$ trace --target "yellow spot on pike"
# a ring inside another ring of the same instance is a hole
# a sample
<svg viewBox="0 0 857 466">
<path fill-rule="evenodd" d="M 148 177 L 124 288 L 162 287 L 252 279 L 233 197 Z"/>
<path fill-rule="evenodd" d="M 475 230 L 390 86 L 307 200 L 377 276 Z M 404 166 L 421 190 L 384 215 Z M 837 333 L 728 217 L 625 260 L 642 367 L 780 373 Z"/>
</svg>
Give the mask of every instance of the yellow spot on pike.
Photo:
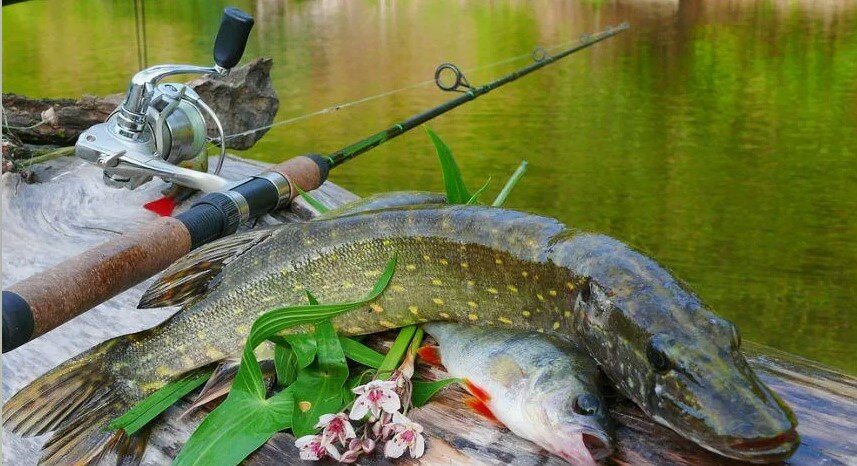
<svg viewBox="0 0 857 466">
<path fill-rule="evenodd" d="M 440 286 L 444 284 L 443 283 L 442 280 L 436 278 L 432 278 L 434 279 L 431 279 L 431 283 L 436 286 Z"/>
<path fill-rule="evenodd" d="M 239 325 L 235 328 L 235 332 L 240 335 L 245 335 L 249 333 L 249 326 L 245 325 Z"/>
<path fill-rule="evenodd" d="M 544 328 L 538 328 L 536 331 L 540 333 L 544 333 Z"/>
<path fill-rule="evenodd" d="M 296 284 L 293 286 L 293 290 L 296 291 L 301 291 L 305 289 L 305 287 L 301 284 Z"/>
<path fill-rule="evenodd" d="M 419 310 L 417 306 L 409 306 L 408 308 L 410 312 L 414 315 L 418 315 L 419 314 Z"/>
<path fill-rule="evenodd" d="M 516 293 L 518 292 L 518 288 L 513 285 L 507 285 L 507 287 L 512 293 Z"/>
<path fill-rule="evenodd" d="M 357 334 L 362 332 L 365 330 L 361 327 L 357 326 L 352 326 L 347 329 L 348 332 L 353 334 Z"/>
<path fill-rule="evenodd" d="M 523 316 L 528 318 L 531 317 L 531 312 L 527 310 L 522 311 L 522 313 Z"/>
<path fill-rule="evenodd" d="M 412 271 L 416 269 L 416 265 L 412 264 L 407 264 L 406 267 L 406 269 Z"/>
<path fill-rule="evenodd" d="M 557 296 L 557 291 L 555 290 L 549 290 L 549 294 L 552 296 Z"/>
<path fill-rule="evenodd" d="M 444 301 L 441 299 L 436 297 L 432 299 L 433 302 L 438 305 L 444 305 Z"/>
<path fill-rule="evenodd" d="M 471 287 L 475 286 L 475 281 L 471 280 L 467 280 L 467 285 Z"/>
<path fill-rule="evenodd" d="M 557 322 L 554 322 L 552 328 L 555 330 L 559 329 L 561 327 L 561 323 L 559 321 L 555 321 Z"/>
<path fill-rule="evenodd" d="M 423 255 L 423 260 L 427 261 L 431 261 L 429 260 L 431 259 L 429 255 Z"/>
<path fill-rule="evenodd" d="M 506 317 L 502 317 L 502 316 L 498 318 L 499 321 L 505 324 L 512 324 L 512 320 Z"/>
<path fill-rule="evenodd" d="M 475 302 L 473 301 L 469 301 L 467 302 L 468 306 L 469 306 L 473 308 L 477 308 L 478 306 L 479 305 Z"/>
<path fill-rule="evenodd" d="M 439 262 L 442 265 L 447 265 L 450 263 L 445 259 L 440 259 Z"/>
<path fill-rule="evenodd" d="M 379 323 L 381 325 L 388 328 L 395 328 L 396 326 L 395 324 L 389 321 L 385 320 L 380 320 Z"/>
<path fill-rule="evenodd" d="M 384 312 L 384 308 L 376 303 L 372 303 L 371 302 L 370 307 L 374 312 L 379 313 Z"/>
<path fill-rule="evenodd" d="M 574 291 L 575 289 L 576 288 L 574 283 L 569 281 L 569 282 L 566 283 L 566 287 L 571 291 Z"/>
<path fill-rule="evenodd" d="M 391 285 L 391 289 L 394 291 L 401 292 L 405 291 L 405 287 L 401 285 L 397 284 L 393 285 Z"/>
<path fill-rule="evenodd" d="M 444 312 L 440 312 L 439 314 L 441 318 L 448 319 L 450 318 L 450 315 L 448 313 Z"/>
<path fill-rule="evenodd" d="M 212 346 L 207 346 L 204 351 L 206 356 L 212 359 L 219 359 L 223 357 L 224 356 L 223 352 L 216 348 Z"/>
<path fill-rule="evenodd" d="M 384 246 L 388 246 L 392 244 L 392 241 L 388 239 L 384 239 L 382 242 L 382 243 Z"/>
<path fill-rule="evenodd" d="M 494 262 L 498 265 L 502 265 L 503 264 L 503 260 L 499 258 L 496 258 Z"/>
<path fill-rule="evenodd" d="M 540 301 L 544 301 L 545 298 L 544 297 L 542 294 L 538 293 L 537 296 L 537 297 Z"/>
<path fill-rule="evenodd" d="M 490 287 L 485 290 L 489 293 L 493 294 L 497 294 L 498 292 L 498 290 L 496 288 Z"/>
<path fill-rule="evenodd" d="M 159 377 L 166 377 L 170 375 L 172 371 L 169 367 L 165 365 L 161 365 L 156 368 L 156 375 Z"/>
<path fill-rule="evenodd" d="M 528 278 L 529 273 L 526 271 L 522 271 L 521 273 L 522 277 L 526 278 L 527 276 Z"/>
<path fill-rule="evenodd" d="M 567 310 L 563 312 L 565 317 L 570 317 L 572 316 L 572 312 Z"/>
<path fill-rule="evenodd" d="M 468 316 L 469 320 L 473 321 L 477 321 L 479 317 L 478 316 L 477 314 L 471 313 Z"/>
<path fill-rule="evenodd" d="M 461 262 L 460 265 L 461 267 L 467 269 L 465 268 L 469 268 L 469 264 L 466 262 Z"/>
</svg>

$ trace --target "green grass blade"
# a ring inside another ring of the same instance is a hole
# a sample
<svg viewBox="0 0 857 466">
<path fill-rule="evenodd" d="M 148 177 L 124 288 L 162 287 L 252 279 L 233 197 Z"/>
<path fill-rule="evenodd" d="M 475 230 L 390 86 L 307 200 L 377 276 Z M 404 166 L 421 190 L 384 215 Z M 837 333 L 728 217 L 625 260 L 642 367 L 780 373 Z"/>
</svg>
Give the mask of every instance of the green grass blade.
<svg viewBox="0 0 857 466">
<path fill-rule="evenodd" d="M 121 416 L 115 419 L 107 426 L 108 431 L 122 429 L 129 435 L 133 434 L 138 430 L 193 390 L 206 382 L 212 374 L 212 370 L 205 370 L 185 375 L 177 380 L 170 382 L 164 387 L 145 399 Z"/>
<path fill-rule="evenodd" d="M 322 214 L 327 212 L 331 209 L 328 208 L 322 203 L 309 194 L 304 191 L 298 186 L 296 184 L 292 185 L 298 190 L 300 196 L 317 211 Z"/>
<path fill-rule="evenodd" d="M 414 407 L 422 407 L 436 394 L 442 389 L 453 383 L 461 382 L 461 379 L 455 378 L 448 378 L 441 380 L 432 382 L 417 380 L 412 381 L 413 390 L 412 393 L 412 402 Z"/>
<path fill-rule="evenodd" d="M 417 330 L 417 326 L 411 325 L 400 329 L 396 339 L 378 368 L 378 374 L 389 374 L 398 368 Z"/>
<path fill-rule="evenodd" d="M 491 181 L 491 176 L 486 181 L 471 197 L 467 202 L 466 205 L 472 205 L 478 202 L 478 199 L 483 192 L 489 186 Z"/>
<path fill-rule="evenodd" d="M 379 353 L 357 341 L 348 337 L 340 336 L 340 342 L 347 358 L 364 365 L 376 369 L 380 367 L 384 359 L 384 355 Z"/>
<path fill-rule="evenodd" d="M 505 202 L 512 190 L 517 184 L 526 171 L 528 164 L 526 161 L 522 161 L 516 170 L 504 186 L 492 204 L 495 207 L 501 207 Z"/>
<path fill-rule="evenodd" d="M 426 130 L 435 148 L 440 161 L 448 204 L 466 204 L 472 197 L 463 181 L 460 170 L 455 160 L 451 150 L 430 128 L 426 127 Z"/>
</svg>

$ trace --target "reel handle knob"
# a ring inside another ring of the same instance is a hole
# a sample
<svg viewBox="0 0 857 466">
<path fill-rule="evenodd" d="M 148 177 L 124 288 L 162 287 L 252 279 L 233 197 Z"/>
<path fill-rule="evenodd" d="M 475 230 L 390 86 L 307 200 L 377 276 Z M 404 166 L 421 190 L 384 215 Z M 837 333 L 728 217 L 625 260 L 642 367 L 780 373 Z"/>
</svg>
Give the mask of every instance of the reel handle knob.
<svg viewBox="0 0 857 466">
<path fill-rule="evenodd" d="M 237 65 L 243 55 L 250 32 L 254 24 L 254 19 L 247 13 L 235 7 L 228 7 L 224 9 L 219 30 L 215 39 L 214 52 L 214 59 L 216 64 L 221 67 L 226 69 L 230 69 Z"/>
</svg>

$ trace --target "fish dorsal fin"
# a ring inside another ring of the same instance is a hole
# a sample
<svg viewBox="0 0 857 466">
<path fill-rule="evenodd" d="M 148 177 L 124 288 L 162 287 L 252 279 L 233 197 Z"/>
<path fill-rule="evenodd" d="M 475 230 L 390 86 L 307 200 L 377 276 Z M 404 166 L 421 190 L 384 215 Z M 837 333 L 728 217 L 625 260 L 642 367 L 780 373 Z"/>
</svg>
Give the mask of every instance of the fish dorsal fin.
<svg viewBox="0 0 857 466">
<path fill-rule="evenodd" d="M 187 304 L 204 295 L 216 286 L 216 278 L 222 271 L 225 266 L 271 236 L 275 229 L 259 229 L 228 237 L 203 246 L 181 258 L 166 269 L 142 296 L 138 308 L 154 308 Z"/>
</svg>

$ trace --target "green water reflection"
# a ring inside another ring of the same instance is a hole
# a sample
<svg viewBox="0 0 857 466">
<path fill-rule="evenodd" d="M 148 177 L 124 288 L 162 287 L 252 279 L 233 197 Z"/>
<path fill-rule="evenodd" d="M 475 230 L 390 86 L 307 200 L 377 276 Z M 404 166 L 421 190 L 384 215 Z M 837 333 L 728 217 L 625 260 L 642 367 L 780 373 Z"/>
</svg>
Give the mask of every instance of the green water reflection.
<svg viewBox="0 0 857 466">
<path fill-rule="evenodd" d="M 854 213 L 857 201 L 857 5 L 844 1 L 510 1 L 234 1 L 257 16 L 257 26 L 246 56 L 271 55 L 281 104 L 280 119 L 429 79 L 438 63 L 451 60 L 467 69 L 527 52 L 536 44 L 556 44 L 609 24 L 630 21 L 633 30 L 436 120 L 431 126 L 454 148 L 470 184 L 477 187 L 489 174 L 499 181 L 512 172 L 522 157 L 530 162 L 530 170 L 508 205 L 550 215 L 581 228 L 605 232 L 647 250 L 688 282 L 719 312 L 738 323 L 746 338 L 812 358 L 857 374 L 857 221 Z M 82 0 L 34 1 L 3 8 L 3 90 L 39 96 L 72 96 L 121 92 L 137 66 L 132 2 Z M 326 116 L 275 129 L 245 156 L 271 161 L 310 151 L 330 151 L 448 97 L 427 85 Z M 333 180 L 361 194 L 394 189 L 439 189 L 436 160 L 426 136 L 416 131 L 353 161 L 332 175 Z M 149 62 L 208 63 L 222 1 L 146 1 Z M 481 83 L 525 61 L 469 73 L 470 82 Z"/>
</svg>

